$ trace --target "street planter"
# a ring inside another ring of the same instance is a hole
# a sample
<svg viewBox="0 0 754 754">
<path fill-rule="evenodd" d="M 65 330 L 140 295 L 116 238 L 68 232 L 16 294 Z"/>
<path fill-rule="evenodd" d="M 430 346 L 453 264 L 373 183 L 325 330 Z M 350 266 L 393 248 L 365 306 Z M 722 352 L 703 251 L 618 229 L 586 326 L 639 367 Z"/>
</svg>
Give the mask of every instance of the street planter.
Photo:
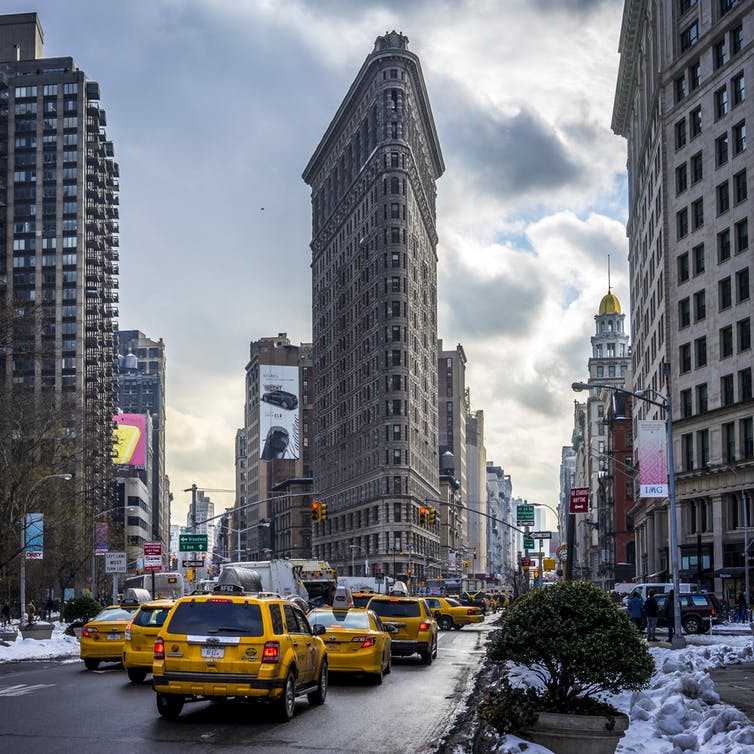
<svg viewBox="0 0 754 754">
<path fill-rule="evenodd" d="M 537 721 L 519 732 L 522 737 L 547 748 L 556 754 L 614 754 L 620 739 L 624 736 L 629 724 L 629 717 L 623 714 L 613 715 L 587 715 L 546 712 L 539 712 Z"/>
<path fill-rule="evenodd" d="M 4 629 L 0 631 L 0 642 L 10 643 L 15 641 L 18 635 L 15 630 L 8 630 Z"/>
<path fill-rule="evenodd" d="M 44 640 L 51 639 L 53 630 L 53 624 L 49 623 L 42 623 L 40 622 L 21 627 L 22 639 Z"/>
</svg>

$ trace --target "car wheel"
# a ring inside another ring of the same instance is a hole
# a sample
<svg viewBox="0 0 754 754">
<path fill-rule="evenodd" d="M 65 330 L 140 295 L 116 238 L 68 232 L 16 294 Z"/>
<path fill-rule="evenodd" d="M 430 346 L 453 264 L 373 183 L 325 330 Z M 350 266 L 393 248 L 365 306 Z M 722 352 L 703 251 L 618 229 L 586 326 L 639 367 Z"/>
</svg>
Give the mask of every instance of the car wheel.
<svg viewBox="0 0 754 754">
<path fill-rule="evenodd" d="M 438 648 L 438 640 L 436 639 L 434 646 L 434 651 L 432 656 L 435 658 L 437 658 Z"/>
<path fill-rule="evenodd" d="M 391 673 L 392 669 L 391 662 L 392 664 L 392 659 L 391 655 L 388 655 L 387 662 L 384 673 L 387 675 Z"/>
<path fill-rule="evenodd" d="M 327 696 L 328 678 L 328 667 L 327 662 L 324 658 L 321 665 L 316 691 L 307 694 L 307 699 L 311 705 L 319 705 L 324 704 Z"/>
<path fill-rule="evenodd" d="M 428 666 L 432 664 L 433 654 L 432 648 L 428 646 L 428 648 L 420 653 L 422 664 L 426 665 Z"/>
<path fill-rule="evenodd" d="M 128 668 L 127 673 L 128 677 L 131 682 L 137 684 L 141 684 L 145 680 L 148 670 L 141 668 Z"/>
<path fill-rule="evenodd" d="M 157 693 L 156 697 L 156 701 L 158 712 L 163 718 L 170 719 L 176 719 L 180 714 L 184 705 L 184 700 L 181 696 Z"/>
<path fill-rule="evenodd" d="M 445 631 L 453 629 L 453 619 L 449 616 L 441 616 L 438 622 L 438 625 L 440 629 Z"/>
<path fill-rule="evenodd" d="M 288 722 L 293 718 L 295 706 L 295 680 L 293 670 L 289 670 L 283 689 L 282 697 L 277 702 L 277 716 L 280 722 Z"/>
<path fill-rule="evenodd" d="M 282 408 L 287 409 L 289 409 L 289 404 L 288 400 L 282 400 L 280 404 Z"/>
<path fill-rule="evenodd" d="M 99 667 L 100 661 L 95 659 L 87 658 L 83 660 L 87 670 L 95 670 Z"/>
<path fill-rule="evenodd" d="M 683 627 L 684 631 L 688 634 L 694 634 L 702 632 L 702 623 L 701 619 L 697 616 L 687 616 L 683 621 Z"/>
<path fill-rule="evenodd" d="M 374 684 L 375 685 L 382 685 L 383 681 L 383 673 L 382 669 L 377 673 L 372 675 L 371 677 Z"/>
</svg>

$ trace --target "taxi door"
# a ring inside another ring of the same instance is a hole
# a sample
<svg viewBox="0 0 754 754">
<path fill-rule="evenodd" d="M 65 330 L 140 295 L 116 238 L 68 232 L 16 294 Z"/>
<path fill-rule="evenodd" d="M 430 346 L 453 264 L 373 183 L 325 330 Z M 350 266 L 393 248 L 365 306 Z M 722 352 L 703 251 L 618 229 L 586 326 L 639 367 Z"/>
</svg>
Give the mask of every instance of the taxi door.
<svg viewBox="0 0 754 754">
<path fill-rule="evenodd" d="M 283 608 L 286 625 L 296 659 L 298 670 L 298 677 L 297 686 L 310 682 L 313 678 L 315 670 L 314 663 L 315 648 L 310 628 L 303 614 L 291 604 L 284 604 Z"/>
</svg>

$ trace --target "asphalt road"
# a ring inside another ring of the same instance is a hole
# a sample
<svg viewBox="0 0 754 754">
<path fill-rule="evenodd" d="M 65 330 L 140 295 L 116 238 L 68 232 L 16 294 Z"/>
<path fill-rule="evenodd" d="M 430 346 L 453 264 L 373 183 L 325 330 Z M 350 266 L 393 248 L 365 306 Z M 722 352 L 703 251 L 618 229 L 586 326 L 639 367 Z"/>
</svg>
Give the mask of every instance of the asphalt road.
<svg viewBox="0 0 754 754">
<path fill-rule="evenodd" d="M 132 685 L 119 665 L 104 665 L 97 671 L 86 671 L 80 661 L 0 664 L 0 750 L 17 754 L 48 752 L 102 753 L 252 751 L 276 754 L 286 752 L 337 752 L 430 754 L 450 726 L 469 689 L 484 652 L 485 635 L 493 626 L 489 616 L 483 625 L 440 633 L 438 657 L 429 668 L 420 664 L 418 658 L 393 659 L 393 671 L 379 687 L 366 681 L 332 677 L 325 706 L 310 708 L 305 698 L 297 703 L 294 719 L 289 724 L 270 723 L 265 705 L 199 703 L 187 705 L 178 721 L 169 721 L 159 718 L 150 684 Z"/>
</svg>

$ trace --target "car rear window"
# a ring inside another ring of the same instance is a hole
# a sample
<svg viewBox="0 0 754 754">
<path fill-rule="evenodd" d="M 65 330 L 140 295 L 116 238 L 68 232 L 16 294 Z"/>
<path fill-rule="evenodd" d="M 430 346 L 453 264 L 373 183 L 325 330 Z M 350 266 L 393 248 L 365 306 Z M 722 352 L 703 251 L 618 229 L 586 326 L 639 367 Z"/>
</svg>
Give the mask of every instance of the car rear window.
<svg viewBox="0 0 754 754">
<path fill-rule="evenodd" d="M 343 611 L 317 610 L 312 612 L 307 616 L 311 625 L 321 624 L 329 628 L 345 628 L 370 629 L 369 617 L 367 613 L 361 612 Z"/>
<path fill-rule="evenodd" d="M 91 622 L 129 621 L 136 608 L 135 607 L 130 610 L 126 608 L 113 608 L 105 609 L 93 618 Z"/>
<path fill-rule="evenodd" d="M 459 607 L 461 606 L 459 602 L 454 599 L 450 598 L 446 598 L 446 600 L 447 604 L 453 607 Z"/>
<path fill-rule="evenodd" d="M 691 594 L 688 598 L 693 606 L 705 607 L 709 607 L 709 603 L 708 599 L 705 595 L 697 594 Z"/>
<path fill-rule="evenodd" d="M 353 599 L 354 606 L 360 608 L 364 608 L 372 598 L 375 595 L 371 594 L 358 595 L 354 594 Z"/>
<path fill-rule="evenodd" d="M 161 627 L 165 620 L 170 609 L 169 607 L 142 609 L 138 611 L 133 620 L 133 625 L 145 627 Z"/>
<path fill-rule="evenodd" d="M 260 605 L 255 604 L 215 601 L 181 603 L 177 606 L 166 628 L 168 632 L 173 634 L 210 635 L 223 634 L 249 636 L 261 636 L 264 632 Z"/>
<path fill-rule="evenodd" d="M 421 617 L 421 610 L 418 601 L 397 601 L 393 602 L 384 600 L 373 600 L 369 603 L 369 608 L 382 618 L 417 617 Z"/>
</svg>

